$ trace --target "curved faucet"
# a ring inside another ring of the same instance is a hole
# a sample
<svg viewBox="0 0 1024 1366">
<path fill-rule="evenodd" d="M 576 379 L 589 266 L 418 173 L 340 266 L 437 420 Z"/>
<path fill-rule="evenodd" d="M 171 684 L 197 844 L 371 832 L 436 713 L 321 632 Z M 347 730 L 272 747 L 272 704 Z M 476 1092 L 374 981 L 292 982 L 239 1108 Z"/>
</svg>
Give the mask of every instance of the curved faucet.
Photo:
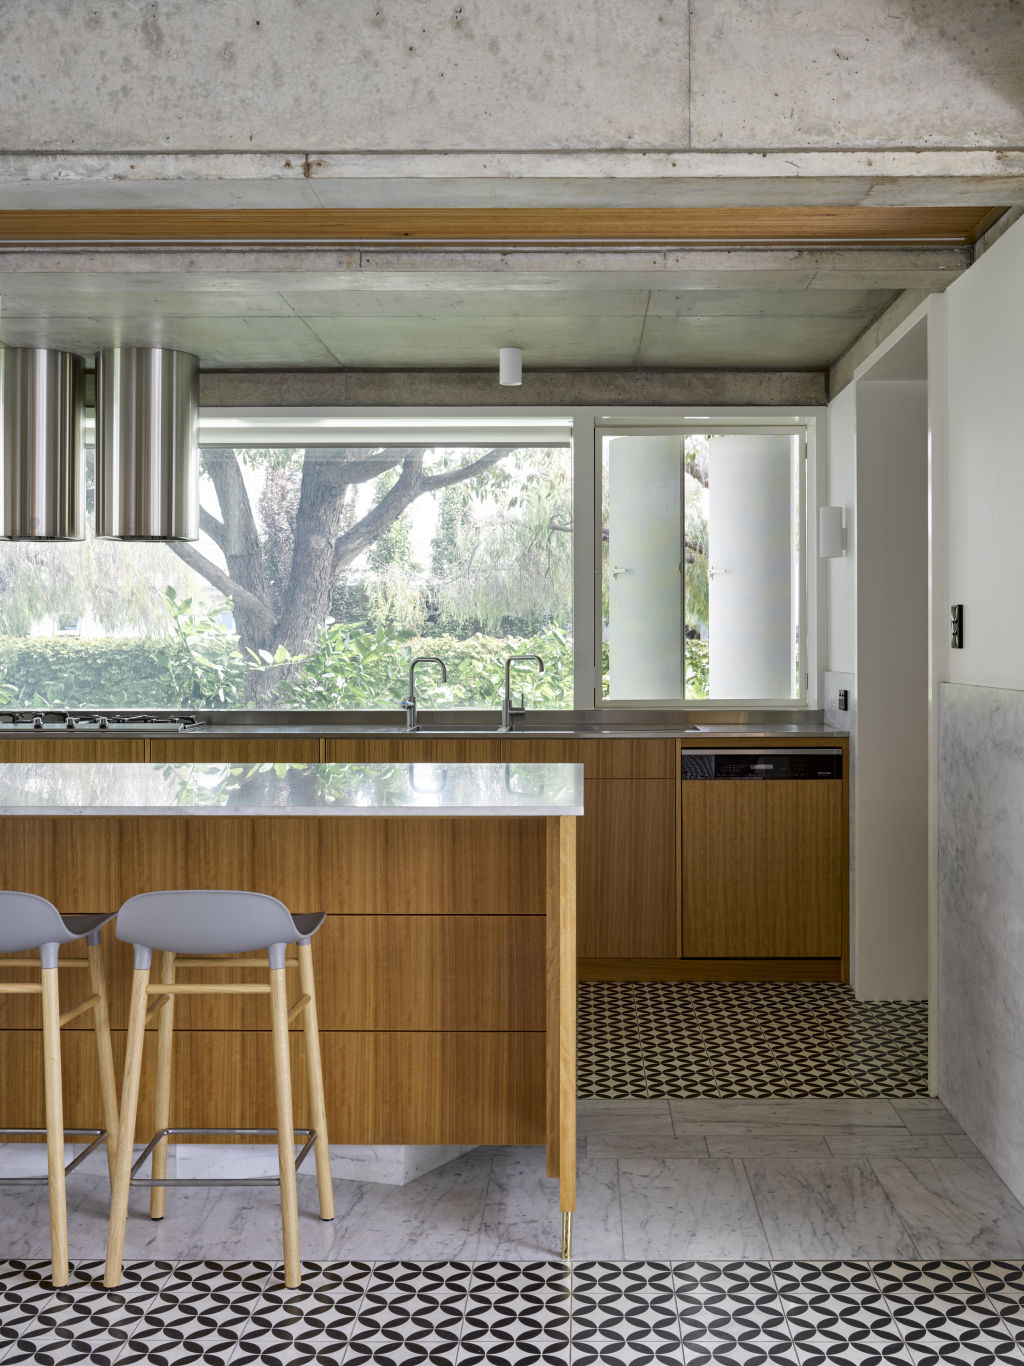
<svg viewBox="0 0 1024 1366">
<path fill-rule="evenodd" d="M 430 662 L 438 664 L 441 669 L 442 682 L 447 682 L 447 669 L 443 661 L 439 657 L 426 656 L 413 658 L 409 668 L 408 695 L 401 703 L 402 708 L 406 710 L 406 723 L 407 731 L 414 731 L 418 729 L 418 710 L 414 688 L 414 675 L 416 666 L 424 662 Z"/>
<path fill-rule="evenodd" d="M 543 673 L 545 668 L 542 658 L 536 654 L 528 654 L 509 657 L 505 663 L 505 684 L 502 708 L 502 718 L 499 732 L 512 733 L 514 716 L 524 714 L 525 710 L 524 701 L 524 695 L 521 691 L 519 706 L 513 706 L 510 689 L 510 670 L 513 663 L 522 662 L 536 662 L 539 673 Z"/>
</svg>

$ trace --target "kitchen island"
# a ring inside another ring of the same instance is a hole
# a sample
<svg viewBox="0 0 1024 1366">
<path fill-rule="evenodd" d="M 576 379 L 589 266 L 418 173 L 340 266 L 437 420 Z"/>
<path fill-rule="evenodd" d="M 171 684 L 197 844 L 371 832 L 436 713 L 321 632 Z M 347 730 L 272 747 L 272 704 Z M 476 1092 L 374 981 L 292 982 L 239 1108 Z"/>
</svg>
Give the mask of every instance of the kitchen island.
<svg viewBox="0 0 1024 1366">
<path fill-rule="evenodd" d="M 560 1180 L 560 1210 L 569 1217 L 575 1202 L 575 821 L 584 812 L 581 765 L 536 763 L 283 763 L 13 763 L 0 765 L 0 885 L 45 896 L 65 912 L 109 911 L 137 892 L 173 888 L 236 888 L 274 894 L 294 912 L 327 911 L 315 948 L 330 1139 L 339 1144 L 545 1144 L 548 1174 Z M 268 1021 L 252 997 L 196 997 L 179 1002 L 171 1123 L 181 1127 L 263 1127 L 274 1114 Z M 42 1122 L 41 1038 L 29 1005 L 16 997 L 3 1000 L 0 1071 L 9 1079 L 0 1124 L 26 1128 Z M 90 1122 L 98 1097 L 86 1032 L 71 1025 L 65 1035 L 66 1114 L 77 1125 Z M 108 929 L 104 943 L 115 1051 L 123 1055 L 132 954 Z M 143 1091 L 139 1137 L 148 1137 L 152 1100 Z M 297 1114 L 305 1103 L 301 1069 L 295 1066 Z"/>
</svg>

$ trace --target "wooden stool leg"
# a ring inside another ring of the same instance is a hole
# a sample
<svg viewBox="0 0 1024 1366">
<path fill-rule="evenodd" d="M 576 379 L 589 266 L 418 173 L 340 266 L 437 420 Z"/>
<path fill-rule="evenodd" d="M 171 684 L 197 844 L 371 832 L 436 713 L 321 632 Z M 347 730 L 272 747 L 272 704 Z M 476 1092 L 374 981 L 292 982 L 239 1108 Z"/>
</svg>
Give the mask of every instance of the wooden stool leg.
<svg viewBox="0 0 1024 1366">
<path fill-rule="evenodd" d="M 104 1127 L 108 1130 L 106 1141 L 109 1177 L 112 1184 L 115 1169 L 118 1131 L 118 1109 L 115 1076 L 109 1022 L 109 1015 L 102 958 L 102 948 L 98 945 L 88 945 L 87 950 L 92 994 L 99 998 L 93 1010 L 94 1029 L 96 1044 Z"/>
<path fill-rule="evenodd" d="M 147 1007 L 148 968 L 137 968 L 133 973 L 117 1154 L 111 1201 L 104 1284 L 108 1288 L 119 1285 L 121 1279 L 134 1139 L 136 1124 Z"/>
<path fill-rule="evenodd" d="M 172 993 L 158 1013 L 154 1119 L 154 1133 L 169 1126 L 174 1014 L 174 997 Z M 151 1175 L 153 1179 L 165 1179 L 167 1172 L 167 1139 L 162 1139 L 153 1151 Z M 155 1220 L 164 1218 L 166 1202 L 166 1188 L 153 1186 L 150 1195 L 150 1218 Z M 175 979 L 175 955 L 168 951 L 161 951 L 160 984 L 172 984 Z"/>
<path fill-rule="evenodd" d="M 277 1126 L 278 1136 L 280 1188 L 283 1240 L 285 1285 L 289 1288 L 298 1287 L 301 1279 L 299 1248 L 293 1112 L 290 1066 L 286 968 L 270 968 L 271 1005 Z"/>
<path fill-rule="evenodd" d="M 301 994 L 309 996 L 309 1003 L 303 1014 L 303 1024 L 311 1118 L 311 1123 L 316 1132 L 315 1152 L 320 1216 L 322 1220 L 332 1220 L 335 1214 L 326 1114 L 325 1099 L 311 945 L 298 945 L 297 950 Z"/>
<path fill-rule="evenodd" d="M 69 1278 L 66 1203 L 59 994 L 58 989 L 58 968 L 42 968 L 42 1009 L 46 1127 L 52 1271 L 52 1282 L 59 1287 L 67 1285 Z"/>
</svg>

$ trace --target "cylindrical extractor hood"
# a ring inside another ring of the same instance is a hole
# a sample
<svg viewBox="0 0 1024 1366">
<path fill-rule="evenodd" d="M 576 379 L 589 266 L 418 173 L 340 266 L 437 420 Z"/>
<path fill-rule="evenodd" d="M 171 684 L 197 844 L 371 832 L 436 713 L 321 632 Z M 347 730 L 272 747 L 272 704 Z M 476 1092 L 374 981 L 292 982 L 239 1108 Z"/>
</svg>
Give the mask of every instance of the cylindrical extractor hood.
<svg viewBox="0 0 1024 1366">
<path fill-rule="evenodd" d="M 190 354 L 161 348 L 110 348 L 98 354 L 96 376 L 96 536 L 125 541 L 149 540 L 188 541 L 198 538 L 199 518 L 198 465 L 198 358 Z"/>
<path fill-rule="evenodd" d="M 39 348 L 0 348 L 0 539 L 69 541 L 84 539 L 85 467 L 83 440 L 84 394 L 84 361 L 68 352 Z"/>
</svg>

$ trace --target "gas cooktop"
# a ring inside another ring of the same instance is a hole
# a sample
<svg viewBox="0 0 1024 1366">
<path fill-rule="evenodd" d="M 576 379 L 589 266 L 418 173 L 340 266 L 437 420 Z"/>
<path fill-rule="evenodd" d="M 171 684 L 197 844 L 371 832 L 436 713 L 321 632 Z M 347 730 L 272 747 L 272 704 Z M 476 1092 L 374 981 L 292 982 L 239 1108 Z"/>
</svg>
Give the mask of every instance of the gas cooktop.
<svg viewBox="0 0 1024 1366">
<path fill-rule="evenodd" d="M 79 731 L 97 731 L 151 728 L 184 732 L 203 728 L 206 723 L 191 715 L 161 715 L 137 713 L 97 713 L 79 712 L 62 709 L 53 710 L 30 709 L 0 712 L 0 731 L 16 729 Z"/>
</svg>

